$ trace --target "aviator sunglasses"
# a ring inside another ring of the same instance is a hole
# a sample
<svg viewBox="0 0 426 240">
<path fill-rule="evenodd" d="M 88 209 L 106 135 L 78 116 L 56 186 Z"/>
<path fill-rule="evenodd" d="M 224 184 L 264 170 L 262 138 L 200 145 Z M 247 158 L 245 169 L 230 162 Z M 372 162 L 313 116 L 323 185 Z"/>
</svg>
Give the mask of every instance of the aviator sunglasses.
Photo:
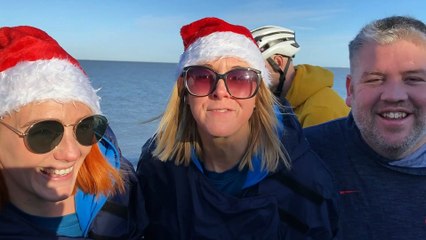
<svg viewBox="0 0 426 240">
<path fill-rule="evenodd" d="M 184 82 L 186 88 L 191 95 L 201 97 L 207 96 L 215 91 L 217 84 L 220 79 L 223 79 L 228 93 L 234 98 L 239 99 L 245 99 L 252 98 L 257 93 L 261 79 L 261 73 L 259 70 L 251 68 L 243 68 L 241 67 L 233 69 L 223 74 L 220 74 L 205 66 L 188 66 L 183 69 L 182 75 Z"/>
<path fill-rule="evenodd" d="M 98 142 L 104 134 L 108 125 L 107 117 L 100 115 L 93 115 L 91 116 L 85 117 L 74 124 L 64 124 L 57 120 L 44 120 L 33 123 L 24 133 L 2 121 L 3 117 L 0 117 L 0 123 L 24 139 L 24 142 L 28 150 L 37 154 L 41 154 L 46 153 L 54 149 L 61 141 L 64 133 L 64 127 L 73 126 L 74 136 L 79 143 L 84 146 L 89 146 Z"/>
</svg>

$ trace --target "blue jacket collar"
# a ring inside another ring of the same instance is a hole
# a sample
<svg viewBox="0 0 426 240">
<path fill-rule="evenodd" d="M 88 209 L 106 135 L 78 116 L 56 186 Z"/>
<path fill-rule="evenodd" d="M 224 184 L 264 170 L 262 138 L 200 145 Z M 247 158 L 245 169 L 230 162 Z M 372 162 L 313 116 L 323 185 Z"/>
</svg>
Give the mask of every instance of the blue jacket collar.
<svg viewBox="0 0 426 240">
<path fill-rule="evenodd" d="M 88 194 L 83 193 L 80 189 L 78 189 L 75 196 L 76 213 L 82 230 L 85 237 L 86 237 L 89 231 L 89 227 L 96 216 L 105 203 L 108 197 L 103 196 L 95 197 L 94 195 Z M 120 153 L 116 146 L 106 137 L 103 137 L 98 144 L 100 150 L 108 160 L 111 165 L 117 169 L 121 168 L 120 167 Z"/>
</svg>

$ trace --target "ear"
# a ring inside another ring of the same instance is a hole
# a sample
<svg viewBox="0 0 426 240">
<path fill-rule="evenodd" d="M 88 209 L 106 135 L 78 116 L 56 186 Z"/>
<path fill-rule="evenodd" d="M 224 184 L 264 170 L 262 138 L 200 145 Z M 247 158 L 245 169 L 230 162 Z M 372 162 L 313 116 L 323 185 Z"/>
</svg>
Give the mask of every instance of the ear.
<svg viewBox="0 0 426 240">
<path fill-rule="evenodd" d="M 352 103 L 351 103 L 353 95 L 353 88 L 352 81 L 352 77 L 349 73 L 346 77 L 346 105 L 350 107 L 351 107 Z"/>
<path fill-rule="evenodd" d="M 285 66 L 285 65 L 287 58 L 284 57 L 280 55 L 274 55 L 272 59 L 274 60 L 276 64 L 281 68 L 279 69 L 283 69 Z"/>
</svg>

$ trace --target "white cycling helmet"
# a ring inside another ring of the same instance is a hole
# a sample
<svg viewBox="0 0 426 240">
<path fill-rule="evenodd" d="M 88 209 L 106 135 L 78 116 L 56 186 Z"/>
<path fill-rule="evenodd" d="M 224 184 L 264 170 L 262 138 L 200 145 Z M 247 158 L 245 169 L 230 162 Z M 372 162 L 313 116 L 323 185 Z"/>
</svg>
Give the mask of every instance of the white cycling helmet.
<svg viewBox="0 0 426 240">
<path fill-rule="evenodd" d="M 278 54 L 293 58 L 300 48 L 299 44 L 295 41 L 295 33 L 293 30 L 277 26 L 264 26 L 251 30 L 251 32 L 259 47 L 265 60 L 273 55 Z"/>
</svg>

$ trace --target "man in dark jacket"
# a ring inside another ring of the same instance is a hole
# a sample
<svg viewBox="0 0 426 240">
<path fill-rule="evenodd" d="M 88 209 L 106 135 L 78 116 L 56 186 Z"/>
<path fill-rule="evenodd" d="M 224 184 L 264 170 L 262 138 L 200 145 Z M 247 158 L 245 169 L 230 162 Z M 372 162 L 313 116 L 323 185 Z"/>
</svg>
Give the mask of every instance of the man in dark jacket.
<svg viewBox="0 0 426 240">
<path fill-rule="evenodd" d="M 314 150 L 322 157 L 335 176 L 341 199 L 341 237 L 346 240 L 393 239 L 424 239 L 426 235 L 426 202 L 423 198 L 426 194 L 426 45 L 426 27 L 424 23 L 413 18 L 396 16 L 378 20 L 366 25 L 349 45 L 351 74 L 347 77 L 347 104 L 352 107 L 352 111 L 346 119 L 332 121 L 318 126 L 306 129 L 305 133 Z"/>
</svg>

